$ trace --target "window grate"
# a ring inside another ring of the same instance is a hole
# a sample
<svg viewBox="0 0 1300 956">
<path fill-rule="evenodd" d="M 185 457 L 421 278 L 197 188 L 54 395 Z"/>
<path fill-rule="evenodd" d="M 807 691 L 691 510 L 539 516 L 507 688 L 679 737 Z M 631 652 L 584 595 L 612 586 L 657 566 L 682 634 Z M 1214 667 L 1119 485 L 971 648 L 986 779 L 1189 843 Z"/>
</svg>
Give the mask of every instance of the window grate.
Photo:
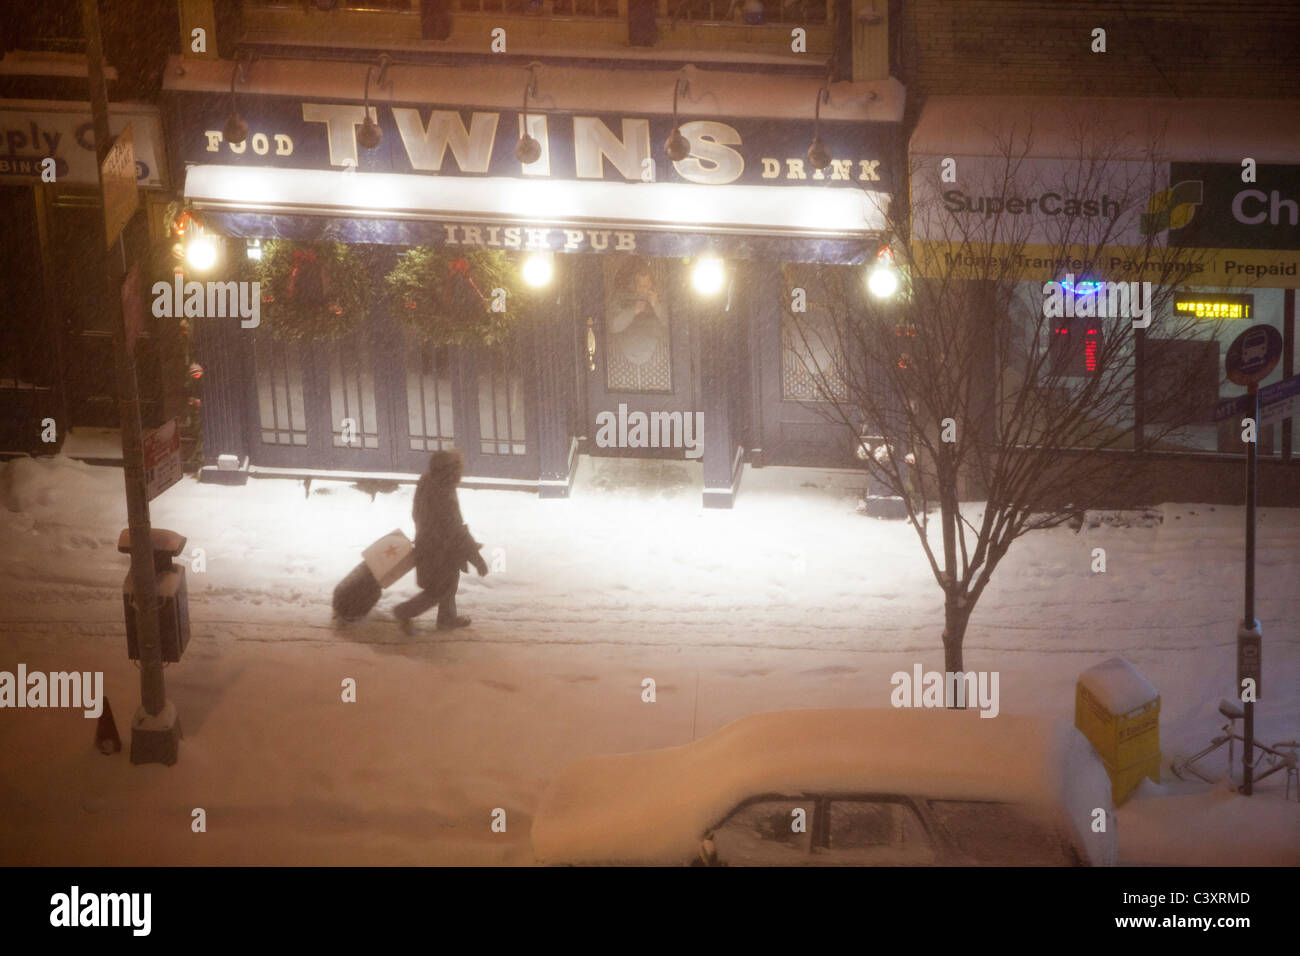
<svg viewBox="0 0 1300 956">
<path fill-rule="evenodd" d="M 420 342 L 414 333 L 408 330 L 404 332 L 407 382 L 408 444 L 412 451 L 429 451 L 448 450 L 454 447 L 453 404 L 449 352 L 447 348 Z"/>
<path fill-rule="evenodd" d="M 268 331 L 259 335 L 255 348 L 255 362 L 262 444 L 304 446 L 307 442 L 305 402 L 301 371 L 301 356 L 297 345 L 277 342 Z"/>
<path fill-rule="evenodd" d="M 478 371 L 480 450 L 483 454 L 504 455 L 527 455 L 525 427 L 524 386 L 518 346 L 511 342 L 482 355 Z"/>
<path fill-rule="evenodd" d="M 359 334 L 354 334 L 331 348 L 329 363 L 329 380 L 333 446 L 337 448 L 378 449 L 379 441 L 374 380 L 368 348 Z M 345 422 L 351 423 L 345 434 Z"/>
</svg>

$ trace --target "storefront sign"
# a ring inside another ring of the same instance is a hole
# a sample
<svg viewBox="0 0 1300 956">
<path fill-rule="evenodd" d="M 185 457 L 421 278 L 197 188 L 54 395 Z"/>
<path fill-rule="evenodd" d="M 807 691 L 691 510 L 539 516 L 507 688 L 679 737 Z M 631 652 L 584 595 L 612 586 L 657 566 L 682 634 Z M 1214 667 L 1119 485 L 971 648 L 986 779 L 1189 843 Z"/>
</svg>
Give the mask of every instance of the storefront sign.
<svg viewBox="0 0 1300 956">
<path fill-rule="evenodd" d="M 1278 165 L 1257 166 L 1253 183 L 1242 183 L 1242 166 L 1235 164 L 1205 164 L 1173 163 L 1170 168 L 1172 182 L 1195 184 L 1202 197 L 1180 228 L 1169 230 L 1170 245 L 1185 247 L 1290 250 L 1300 249 L 1300 166 Z"/>
<path fill-rule="evenodd" d="M 106 248 L 111 248 L 139 205 L 139 198 L 134 155 L 132 129 L 129 123 L 122 133 L 118 135 L 103 162 L 101 170 L 101 184 L 105 225 Z"/>
<path fill-rule="evenodd" d="M 707 253 L 728 259 L 766 259 L 775 261 L 862 264 L 872 260 L 880 243 L 866 236 L 860 239 L 829 239 L 777 236 L 723 235 L 684 231 L 577 229 L 487 224 L 476 225 L 405 219 L 367 219 L 348 216 L 263 214 L 202 210 L 204 220 L 221 233 L 235 237 L 278 238 L 312 242 L 379 243 L 407 246 L 454 246 L 458 248 L 500 248 L 508 250 L 628 254 L 632 253 L 654 257 L 688 257 Z"/>
<path fill-rule="evenodd" d="M 372 109 L 383 135 L 378 148 L 369 151 L 358 146 L 356 133 L 365 116 L 363 104 L 312 101 L 278 96 L 241 96 L 238 107 L 250 130 L 244 144 L 227 143 L 221 133 L 230 108 L 228 98 L 189 92 L 173 92 L 181 122 L 180 153 L 184 162 L 319 170 L 355 168 L 360 172 L 409 173 L 444 176 L 483 176 L 617 182 L 673 182 L 723 186 L 734 183 L 773 186 L 810 185 L 887 192 L 896 188 L 891 161 L 897 134 L 896 124 L 822 121 L 820 129 L 833 161 L 825 171 L 810 168 L 805 155 L 812 138 L 812 122 L 742 119 L 682 121 L 680 128 L 692 148 L 688 158 L 672 163 L 662 147 L 673 127 L 670 116 L 529 112 L 527 132 L 541 144 L 541 158 L 524 165 L 514 156 L 524 120 L 522 113 L 426 104 L 373 104 Z"/>
<path fill-rule="evenodd" d="M 1009 166 L 1005 157 L 959 156 L 912 156 L 912 209 L 915 250 L 926 274 L 966 277 L 1008 273 L 1020 281 L 1052 280 L 1067 272 L 1116 281 L 1138 279 L 1205 287 L 1300 288 L 1300 166 L 1261 166 L 1255 184 L 1242 184 L 1240 167 L 1209 164 L 1109 162 L 1024 158 Z"/>
<path fill-rule="evenodd" d="M 93 128 L 89 105 L 82 103 L 36 103 L 32 101 L 0 101 L 0 182 L 28 184 L 41 181 L 43 159 L 55 159 L 55 183 L 98 187 L 98 177 Z M 163 139 L 157 109 L 110 105 L 110 132 L 117 136 L 129 125 L 133 128 L 135 180 L 140 188 L 161 187 L 166 185 L 160 146 Z"/>
<path fill-rule="evenodd" d="M 180 447 L 180 432 L 178 420 L 174 418 L 158 428 L 148 431 L 142 438 L 142 454 L 148 500 L 152 500 L 183 478 L 183 470 Z"/>
</svg>

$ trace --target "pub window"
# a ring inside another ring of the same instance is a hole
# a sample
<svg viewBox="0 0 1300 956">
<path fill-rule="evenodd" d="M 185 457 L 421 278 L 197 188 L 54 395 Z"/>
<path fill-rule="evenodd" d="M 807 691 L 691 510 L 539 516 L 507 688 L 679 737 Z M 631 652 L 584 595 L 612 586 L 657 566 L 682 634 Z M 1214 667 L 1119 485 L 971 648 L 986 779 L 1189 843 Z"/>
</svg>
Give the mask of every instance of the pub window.
<svg viewBox="0 0 1300 956">
<path fill-rule="evenodd" d="M 379 447 L 379 439 L 374 378 L 369 351 L 363 336 L 354 332 L 340 343 L 331 346 L 329 361 L 330 404 L 334 447 L 375 449 Z M 345 435 L 344 421 L 353 424 Z"/>
<path fill-rule="evenodd" d="M 307 442 L 305 399 L 301 368 L 301 354 L 298 344 L 278 342 L 264 326 L 256 334 L 254 349 L 261 441 L 271 445 L 305 446 Z"/>
<path fill-rule="evenodd" d="M 409 449 L 415 451 L 449 450 L 454 447 L 453 406 L 450 353 L 448 347 L 423 342 L 415 332 L 408 328 L 403 331 L 406 374 Z"/>
<path fill-rule="evenodd" d="M 615 391 L 654 392 L 671 392 L 673 388 L 671 369 L 671 336 L 667 299 L 666 264 L 664 260 L 637 256 L 609 256 L 604 259 L 604 302 L 606 387 Z"/>
<path fill-rule="evenodd" d="M 528 451 L 526 443 L 524 381 L 519 342 L 514 340 L 479 354 L 478 374 L 480 450 L 482 454 L 509 455 L 525 455 Z"/>
<path fill-rule="evenodd" d="M 784 280 L 782 328 L 782 399 L 789 401 L 814 402 L 846 400 L 849 395 L 844 375 L 844 365 L 833 320 L 822 301 L 825 289 L 818 270 L 829 267 L 806 264 L 788 264 L 781 269 Z M 802 287 L 806 294 L 806 311 L 797 314 L 790 312 L 791 290 Z"/>
</svg>

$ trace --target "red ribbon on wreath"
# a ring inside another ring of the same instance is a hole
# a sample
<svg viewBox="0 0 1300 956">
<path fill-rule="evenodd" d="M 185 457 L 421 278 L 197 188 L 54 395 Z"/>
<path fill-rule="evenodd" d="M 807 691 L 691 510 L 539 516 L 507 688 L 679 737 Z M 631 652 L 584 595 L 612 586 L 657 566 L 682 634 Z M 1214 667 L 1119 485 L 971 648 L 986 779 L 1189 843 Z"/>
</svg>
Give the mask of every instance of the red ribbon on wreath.
<svg viewBox="0 0 1300 956">
<path fill-rule="evenodd" d="M 488 301 L 475 282 L 470 272 L 470 267 L 467 259 L 463 257 L 454 260 L 449 263 L 449 275 L 454 276 L 458 274 L 463 276 L 478 297 L 485 303 Z"/>
<path fill-rule="evenodd" d="M 316 262 L 316 256 L 314 251 L 304 251 L 296 249 L 293 251 L 292 262 L 286 294 L 291 299 L 295 297 L 297 281 L 304 263 L 309 263 L 314 266 Z"/>
<path fill-rule="evenodd" d="M 301 276 L 305 279 L 312 277 L 319 279 L 322 298 L 327 298 L 329 289 L 328 277 L 325 271 L 317 262 L 316 252 L 294 249 L 292 261 L 286 292 L 286 297 L 291 300 L 296 296 L 298 280 Z"/>
</svg>

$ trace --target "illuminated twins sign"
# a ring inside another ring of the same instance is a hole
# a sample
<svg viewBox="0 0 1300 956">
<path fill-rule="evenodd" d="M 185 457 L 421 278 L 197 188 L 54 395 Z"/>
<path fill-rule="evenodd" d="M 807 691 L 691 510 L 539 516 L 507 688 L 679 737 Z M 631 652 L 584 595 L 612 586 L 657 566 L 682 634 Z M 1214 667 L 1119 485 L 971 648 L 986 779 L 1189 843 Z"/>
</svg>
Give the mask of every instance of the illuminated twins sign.
<svg viewBox="0 0 1300 956">
<path fill-rule="evenodd" d="M 757 119 L 685 121 L 679 127 L 692 148 L 687 159 L 671 163 L 662 151 L 672 127 L 669 116 L 638 117 L 610 114 L 528 113 L 526 131 L 542 145 L 541 157 L 534 163 L 521 164 L 513 153 L 524 123 L 520 112 L 379 104 L 372 106 L 384 135 L 377 150 L 360 149 L 355 135 L 364 118 L 363 105 L 295 101 L 279 97 L 240 97 L 240 113 L 250 126 L 247 140 L 241 144 L 226 143 L 221 133 L 229 101 L 199 94 L 178 93 L 184 130 L 182 151 L 184 162 L 322 169 L 355 167 L 360 171 L 472 176 L 544 177 L 579 180 L 685 182 L 709 185 L 744 183 L 778 186 L 818 184 L 884 191 L 891 189 L 886 160 L 892 153 L 896 126 L 882 123 L 822 123 L 821 132 L 833 158 L 828 170 L 814 170 L 803 157 L 813 134 L 811 122 Z"/>
</svg>

